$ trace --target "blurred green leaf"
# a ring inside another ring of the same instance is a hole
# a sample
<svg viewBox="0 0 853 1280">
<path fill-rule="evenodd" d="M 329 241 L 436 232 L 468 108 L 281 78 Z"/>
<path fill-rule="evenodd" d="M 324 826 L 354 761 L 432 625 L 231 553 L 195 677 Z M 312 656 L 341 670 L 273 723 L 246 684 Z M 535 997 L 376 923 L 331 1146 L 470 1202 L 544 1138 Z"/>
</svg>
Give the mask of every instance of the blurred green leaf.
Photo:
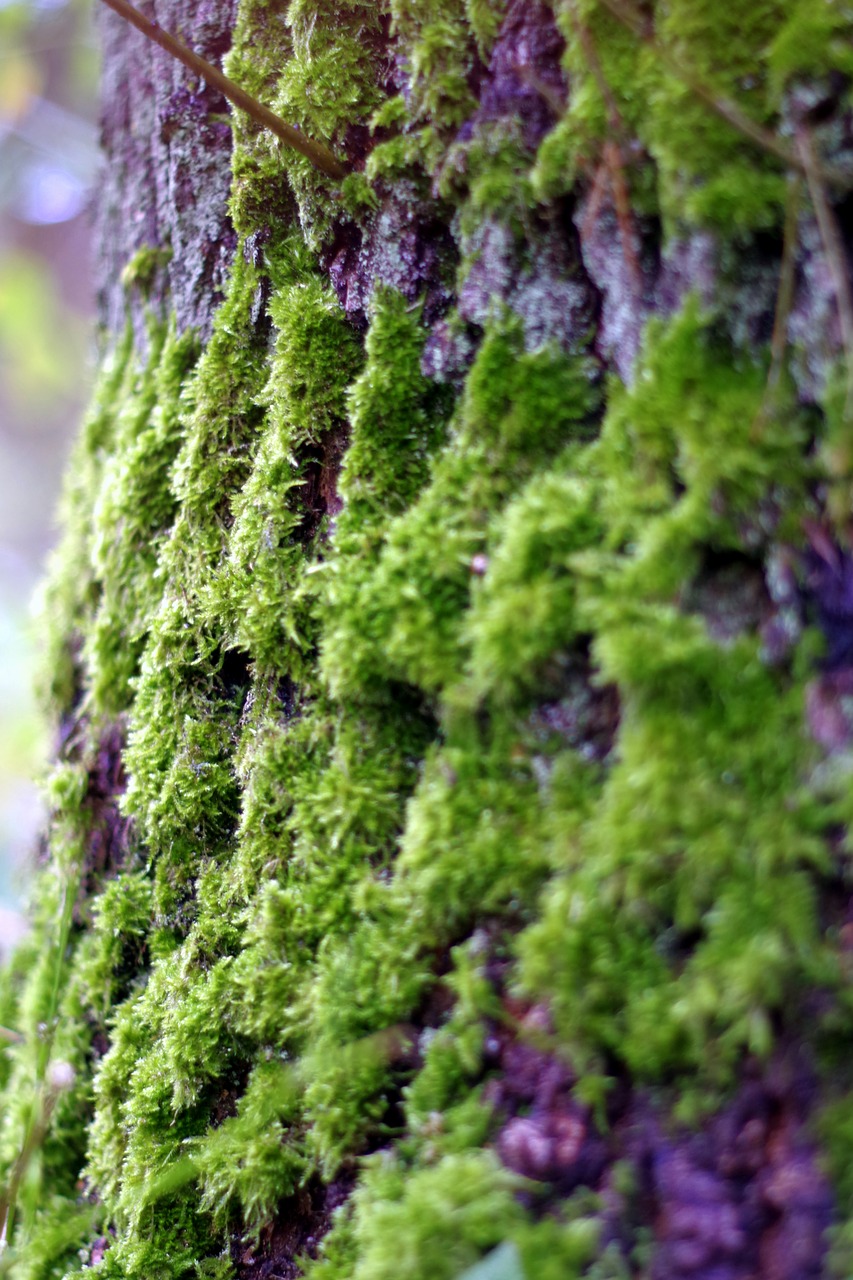
<svg viewBox="0 0 853 1280">
<path fill-rule="evenodd" d="M 79 383 L 81 362 L 85 351 L 87 324 L 64 306 L 58 295 L 46 263 L 21 251 L 0 259 L 0 375 L 10 399 L 31 410 L 47 404 L 72 390 Z"/>
<path fill-rule="evenodd" d="M 458 1280 L 526 1280 L 517 1246 L 510 1240 L 498 1246 L 479 1262 L 460 1275 Z"/>
</svg>

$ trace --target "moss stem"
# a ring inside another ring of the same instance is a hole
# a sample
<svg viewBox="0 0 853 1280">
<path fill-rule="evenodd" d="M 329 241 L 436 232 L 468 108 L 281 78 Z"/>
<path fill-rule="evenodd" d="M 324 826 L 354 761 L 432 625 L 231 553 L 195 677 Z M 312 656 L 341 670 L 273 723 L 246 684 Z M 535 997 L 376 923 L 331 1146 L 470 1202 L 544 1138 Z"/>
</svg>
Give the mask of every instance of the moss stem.
<svg viewBox="0 0 853 1280">
<path fill-rule="evenodd" d="M 309 138 L 283 120 L 267 107 L 249 94 L 217 68 L 192 50 L 176 37 L 146 17 L 126 0 L 103 0 L 107 5 L 146 36 L 224 95 L 232 104 L 243 110 L 255 121 L 275 134 L 280 140 L 306 157 L 314 167 L 335 181 L 343 181 L 348 172 L 325 144 Z"/>
</svg>

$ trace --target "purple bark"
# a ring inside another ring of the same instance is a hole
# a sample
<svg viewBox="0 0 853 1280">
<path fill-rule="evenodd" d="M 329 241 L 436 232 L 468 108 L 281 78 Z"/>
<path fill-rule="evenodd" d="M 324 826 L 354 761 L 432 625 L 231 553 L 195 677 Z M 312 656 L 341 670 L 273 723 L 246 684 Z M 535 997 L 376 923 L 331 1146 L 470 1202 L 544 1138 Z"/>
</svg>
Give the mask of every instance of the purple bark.
<svg viewBox="0 0 853 1280">
<path fill-rule="evenodd" d="M 161 313 L 173 308 L 179 329 L 195 327 L 203 340 L 209 332 L 212 315 L 222 296 L 236 242 L 227 209 L 230 180 L 231 129 L 227 121 L 228 106 L 222 96 L 197 80 L 183 66 L 105 7 L 98 7 L 104 58 L 101 130 L 104 163 L 95 206 L 95 277 L 100 323 L 113 337 L 123 331 L 128 311 L 122 272 L 138 250 L 149 247 L 172 254 L 156 268 L 147 290 L 150 304 Z M 233 0 L 150 0 L 139 7 L 164 27 L 185 39 L 201 55 L 218 65 L 229 47 L 236 6 Z M 144 345 L 143 302 L 136 296 L 130 307 L 137 340 Z"/>
</svg>

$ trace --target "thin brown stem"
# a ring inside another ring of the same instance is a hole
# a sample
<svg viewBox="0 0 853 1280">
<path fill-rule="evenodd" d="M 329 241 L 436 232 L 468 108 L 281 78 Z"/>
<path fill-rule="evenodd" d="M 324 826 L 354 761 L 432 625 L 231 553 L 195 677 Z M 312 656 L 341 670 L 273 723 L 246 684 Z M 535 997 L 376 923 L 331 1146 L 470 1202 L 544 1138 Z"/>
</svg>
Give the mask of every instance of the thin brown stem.
<svg viewBox="0 0 853 1280">
<path fill-rule="evenodd" d="M 547 104 L 556 118 L 560 118 L 564 113 L 566 104 L 561 95 L 529 66 L 517 67 L 517 72 L 521 80 L 537 92 Z"/>
<path fill-rule="evenodd" d="M 770 348 L 771 360 L 767 389 L 771 396 L 777 390 L 781 374 L 787 342 L 787 328 L 793 301 L 795 278 L 797 235 L 802 179 L 799 174 L 790 174 L 789 179 L 783 233 L 783 244 L 779 283 Z"/>
<path fill-rule="evenodd" d="M 642 272 L 634 236 L 634 226 L 629 192 L 620 150 L 615 142 L 607 141 L 604 145 L 604 162 L 608 169 L 623 253 L 635 293 L 638 297 L 642 294 L 643 284 Z"/>
<path fill-rule="evenodd" d="M 258 123 L 272 132 L 283 142 L 307 158 L 315 168 L 336 181 L 343 181 L 348 172 L 325 144 L 309 138 L 287 123 L 173 35 L 146 17 L 126 0 L 103 0 L 107 5 L 146 36 L 220 92 L 234 105 L 244 111 Z"/>
<path fill-rule="evenodd" d="M 805 175 L 806 171 L 802 157 L 775 134 L 752 119 L 732 100 L 719 93 L 714 87 L 705 82 L 693 68 L 687 66 L 656 38 L 649 23 L 628 0 L 600 0 L 606 9 L 641 41 L 646 44 L 677 78 L 716 115 L 722 119 L 760 150 L 774 156 L 784 165 Z M 819 163 L 818 168 L 822 181 L 834 184 L 849 185 L 853 174 L 851 170 Z"/>
<path fill-rule="evenodd" d="M 567 8 L 568 16 L 582 49 L 586 64 L 595 81 L 607 109 L 609 125 L 623 143 L 627 140 L 618 106 L 612 89 L 604 74 L 591 33 L 579 15 L 574 2 L 570 0 Z"/>
<path fill-rule="evenodd" d="M 11 1239 L 19 1189 L 33 1157 L 43 1144 L 47 1131 L 51 1114 L 56 1101 L 56 1091 L 49 1091 L 44 1095 L 40 1089 L 36 1094 L 33 1103 L 38 1112 L 27 1125 L 23 1143 L 11 1167 L 8 1183 L 0 1198 L 0 1254 L 6 1249 Z"/>
<path fill-rule="evenodd" d="M 787 343 L 787 333 L 794 294 L 798 221 L 803 180 L 799 173 L 790 173 L 788 179 L 782 253 L 772 335 L 770 345 L 770 365 L 762 401 L 751 428 L 751 438 L 756 439 L 762 435 L 769 418 L 781 380 Z"/>
<path fill-rule="evenodd" d="M 642 274 L 635 242 L 629 190 L 625 177 L 622 155 L 623 149 L 627 149 L 627 132 L 613 92 L 604 72 L 590 31 L 577 12 L 574 0 L 569 0 L 568 13 L 588 68 L 596 82 L 607 112 L 608 125 L 612 135 L 604 142 L 602 168 L 594 181 L 589 207 L 584 219 L 581 239 L 590 234 L 603 200 L 608 178 L 618 225 L 623 253 L 636 296 L 642 293 Z"/>
<path fill-rule="evenodd" d="M 847 364 L 847 384 L 844 411 L 845 417 L 849 417 L 853 408 L 853 298 L 850 287 L 845 250 L 841 234 L 822 181 L 810 133 L 804 125 L 796 133 L 797 150 L 802 161 L 811 200 L 833 284 L 841 331 L 841 337 Z"/>
</svg>

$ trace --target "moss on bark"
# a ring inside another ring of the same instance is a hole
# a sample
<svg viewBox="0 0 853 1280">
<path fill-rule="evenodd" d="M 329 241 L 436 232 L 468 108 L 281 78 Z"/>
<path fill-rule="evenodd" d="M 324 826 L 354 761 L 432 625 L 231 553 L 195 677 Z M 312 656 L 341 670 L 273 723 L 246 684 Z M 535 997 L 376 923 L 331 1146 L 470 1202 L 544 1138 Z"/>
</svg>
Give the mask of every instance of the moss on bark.
<svg viewBox="0 0 853 1280">
<path fill-rule="evenodd" d="M 242 0 L 226 61 L 229 74 L 351 162 L 341 191 L 236 114 L 230 209 L 205 212 L 220 267 L 229 224 L 238 238 L 224 299 L 187 302 L 174 254 L 189 234 L 180 191 L 153 244 L 126 243 L 127 330 L 105 335 L 104 371 L 68 473 L 61 542 L 46 591 L 45 705 L 58 730 L 45 859 L 34 891 L 33 932 L 1 980 L 1 1019 L 22 1038 L 1 1049 L 0 1162 L 13 1193 L 4 1266 L 18 1277 L 314 1277 L 318 1280 L 597 1277 L 807 1278 L 851 1272 L 849 809 L 853 672 L 845 277 L 849 222 L 849 14 L 841 3 L 761 3 L 744 15 L 692 0 L 644 6 L 650 39 L 628 31 L 599 0 L 405 0 L 275 4 Z M 809 158 L 812 205 L 780 162 L 707 106 L 699 85 Z M 169 131 L 170 165 L 182 174 L 182 132 Z"/>
</svg>

